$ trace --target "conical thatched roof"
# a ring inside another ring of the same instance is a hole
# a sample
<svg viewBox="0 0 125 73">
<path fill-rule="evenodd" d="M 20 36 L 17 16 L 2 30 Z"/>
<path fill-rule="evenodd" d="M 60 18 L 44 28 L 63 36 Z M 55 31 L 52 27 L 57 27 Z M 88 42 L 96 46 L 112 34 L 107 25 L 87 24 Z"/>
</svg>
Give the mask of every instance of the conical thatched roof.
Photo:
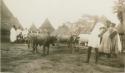
<svg viewBox="0 0 125 73">
<path fill-rule="evenodd" d="M 64 25 L 60 26 L 58 29 L 53 32 L 52 31 L 52 35 L 57 35 L 58 37 L 69 36 L 70 35 L 68 25 L 67 27 L 64 23 Z"/>
<path fill-rule="evenodd" d="M 49 19 L 46 19 L 40 27 L 39 30 L 43 32 L 46 30 L 51 33 L 55 30 L 51 23 L 50 23 Z"/>
<path fill-rule="evenodd" d="M 36 32 L 37 32 L 37 29 L 35 25 L 33 23 L 29 29 L 29 31 Z"/>
<path fill-rule="evenodd" d="M 1 29 L 4 30 L 9 31 L 12 26 L 13 25 L 14 25 L 18 28 L 22 28 L 23 29 L 22 25 L 20 23 L 16 17 L 12 14 L 5 4 L 3 0 L 1 2 Z"/>
</svg>

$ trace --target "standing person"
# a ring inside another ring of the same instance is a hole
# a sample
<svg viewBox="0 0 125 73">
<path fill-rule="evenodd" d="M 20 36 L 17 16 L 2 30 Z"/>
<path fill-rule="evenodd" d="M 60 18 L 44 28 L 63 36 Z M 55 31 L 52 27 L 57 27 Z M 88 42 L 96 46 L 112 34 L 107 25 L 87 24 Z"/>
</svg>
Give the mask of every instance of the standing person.
<svg viewBox="0 0 125 73">
<path fill-rule="evenodd" d="M 16 37 L 17 37 L 16 33 L 16 29 L 15 25 L 13 25 L 10 31 L 10 42 L 13 43 L 16 41 Z"/>
<path fill-rule="evenodd" d="M 117 55 L 121 50 L 121 44 L 119 36 L 116 29 L 115 28 L 115 24 L 111 23 L 110 26 L 104 35 L 103 34 L 102 41 L 99 48 L 99 52 L 104 53 L 106 55 L 108 56 L 106 57 L 116 56 L 117 56 Z"/>
<path fill-rule="evenodd" d="M 111 31 L 110 27 L 107 27 L 107 31 L 103 34 L 102 38 L 101 43 L 98 50 L 100 52 L 98 53 L 104 54 L 108 57 L 110 57 L 111 56 L 110 51 L 111 53 L 112 42 L 110 37 Z M 109 25 L 111 25 L 110 23 Z"/>
<path fill-rule="evenodd" d="M 96 54 L 97 55 L 99 54 L 97 54 L 100 43 L 100 39 L 99 35 L 101 31 L 100 30 L 101 27 L 105 27 L 104 26 L 103 24 L 98 22 L 93 29 L 89 36 L 88 43 L 88 48 L 87 61 L 85 62 L 89 63 L 90 58 L 92 49 L 94 49 Z M 97 56 L 96 57 L 96 61 L 94 62 L 97 62 Z"/>
<path fill-rule="evenodd" d="M 111 34 L 110 35 L 111 40 L 112 44 L 111 49 L 111 55 L 116 57 L 117 56 L 120 51 L 121 53 L 122 48 L 119 34 L 118 33 L 116 27 L 115 29 L 115 25 L 116 24 L 112 23 L 110 29 Z"/>
</svg>

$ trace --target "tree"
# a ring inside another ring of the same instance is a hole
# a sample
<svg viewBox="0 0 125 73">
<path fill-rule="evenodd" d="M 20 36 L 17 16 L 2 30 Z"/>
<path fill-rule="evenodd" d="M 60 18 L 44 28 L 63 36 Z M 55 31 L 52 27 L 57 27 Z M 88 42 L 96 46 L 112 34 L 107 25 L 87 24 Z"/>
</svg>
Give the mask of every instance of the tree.
<svg viewBox="0 0 125 73">
<path fill-rule="evenodd" d="M 116 13 L 121 25 L 118 26 L 118 31 L 119 31 L 122 44 L 122 49 L 123 47 L 122 51 L 125 50 L 125 45 L 124 47 L 125 39 L 124 41 L 125 35 L 125 0 L 117 0 L 119 1 L 115 2 L 114 11 Z"/>
<path fill-rule="evenodd" d="M 115 14 L 116 12 L 118 19 L 119 19 L 121 24 L 123 24 L 123 18 L 124 20 L 123 15 L 125 8 L 125 0 L 119 0 L 115 2 L 114 11 Z"/>
</svg>

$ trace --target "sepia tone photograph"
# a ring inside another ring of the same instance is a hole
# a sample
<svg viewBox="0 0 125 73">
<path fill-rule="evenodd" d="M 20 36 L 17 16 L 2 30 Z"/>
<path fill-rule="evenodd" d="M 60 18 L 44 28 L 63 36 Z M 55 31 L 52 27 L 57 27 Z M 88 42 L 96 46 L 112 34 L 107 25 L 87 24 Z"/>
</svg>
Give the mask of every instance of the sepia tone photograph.
<svg viewBox="0 0 125 73">
<path fill-rule="evenodd" d="M 125 0 L 0 0 L 0 57 L 0 73 L 125 73 Z"/>
</svg>

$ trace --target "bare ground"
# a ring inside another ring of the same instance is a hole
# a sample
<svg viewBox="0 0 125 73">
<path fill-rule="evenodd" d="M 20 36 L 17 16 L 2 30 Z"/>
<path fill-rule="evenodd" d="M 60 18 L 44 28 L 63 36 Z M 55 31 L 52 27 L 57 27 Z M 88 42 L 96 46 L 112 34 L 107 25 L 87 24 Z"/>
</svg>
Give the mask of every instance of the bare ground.
<svg viewBox="0 0 125 73">
<path fill-rule="evenodd" d="M 1 67 L 3 72 L 7 71 L 17 73 L 123 73 L 124 71 L 124 64 L 125 54 L 120 54 L 119 57 L 115 58 L 111 58 L 101 57 L 98 64 L 95 64 L 94 61 L 94 55 L 93 53 L 89 64 L 87 63 L 85 63 L 86 57 L 86 50 L 80 50 L 80 53 L 77 52 L 73 54 L 71 54 L 71 50 L 64 46 L 60 47 L 51 47 L 50 50 L 50 55 L 46 56 L 43 56 L 42 53 L 42 48 L 39 47 L 39 52 L 35 54 L 30 51 L 33 49 L 29 49 L 28 50 L 27 45 L 23 44 L 18 44 L 2 43 L 1 50 Z"/>
</svg>

